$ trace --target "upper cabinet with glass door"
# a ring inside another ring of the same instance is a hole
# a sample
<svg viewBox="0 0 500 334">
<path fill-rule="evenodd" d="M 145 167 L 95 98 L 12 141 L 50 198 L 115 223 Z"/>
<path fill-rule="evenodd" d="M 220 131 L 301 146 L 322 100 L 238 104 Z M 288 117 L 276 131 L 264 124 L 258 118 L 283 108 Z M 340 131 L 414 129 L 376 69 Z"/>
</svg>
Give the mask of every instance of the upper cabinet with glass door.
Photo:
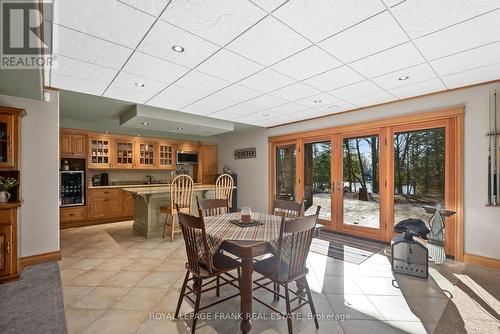
<svg viewBox="0 0 500 334">
<path fill-rule="evenodd" d="M 114 162 L 113 167 L 120 168 L 134 168 L 134 159 L 135 150 L 133 141 L 125 138 L 124 139 L 118 138 L 114 140 Z"/>
<path fill-rule="evenodd" d="M 88 168 L 109 168 L 111 164 L 111 142 L 109 138 L 105 137 L 89 137 L 89 151 L 90 149 L 89 155 Z"/>
<path fill-rule="evenodd" d="M 174 149 L 172 144 L 164 143 L 161 142 L 157 145 L 159 145 L 159 151 L 158 168 L 167 169 L 175 169 L 175 164 Z"/>
<path fill-rule="evenodd" d="M 21 110 L 12 108 L 2 108 L 0 110 L 0 169 L 17 169 L 17 144 L 18 146 L 17 137 L 18 117 Z"/>
<path fill-rule="evenodd" d="M 136 159 L 135 167 L 140 168 L 151 169 L 156 167 L 157 161 L 157 156 L 156 151 L 157 143 L 141 141 L 138 141 L 136 145 L 138 153 Z"/>
</svg>

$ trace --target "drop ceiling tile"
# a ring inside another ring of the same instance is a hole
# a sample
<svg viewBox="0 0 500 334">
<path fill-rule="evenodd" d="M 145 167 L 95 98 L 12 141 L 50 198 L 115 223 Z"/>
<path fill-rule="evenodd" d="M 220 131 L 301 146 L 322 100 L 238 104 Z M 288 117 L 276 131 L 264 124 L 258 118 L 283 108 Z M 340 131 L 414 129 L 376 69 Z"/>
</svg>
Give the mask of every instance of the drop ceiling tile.
<svg viewBox="0 0 500 334">
<path fill-rule="evenodd" d="M 218 52 L 209 58 L 196 68 L 197 70 L 229 81 L 237 81 L 242 79 L 263 69 L 263 66 L 225 49 L 222 49 Z"/>
<path fill-rule="evenodd" d="M 223 88 L 230 85 L 230 82 L 211 76 L 195 70 L 193 70 L 177 81 L 176 85 L 189 89 L 205 93 L 210 94 Z"/>
<path fill-rule="evenodd" d="M 284 3 L 288 1 L 286 0 L 251 0 L 251 2 L 252 2 L 269 13 L 273 12 L 274 10 Z"/>
<path fill-rule="evenodd" d="M 446 75 L 472 69 L 493 64 L 500 61 L 500 42 L 491 44 L 442 58 L 431 62 L 431 64 L 439 75 Z"/>
<path fill-rule="evenodd" d="M 169 0 L 120 0 L 120 1 L 138 9 L 143 11 L 156 17 L 158 17 L 169 2 Z"/>
<path fill-rule="evenodd" d="M 369 95 L 375 93 L 382 91 L 382 89 L 376 85 L 369 81 L 365 80 L 365 81 L 360 82 L 330 91 L 328 93 L 332 95 L 341 99 L 348 100 L 363 96 Z"/>
<path fill-rule="evenodd" d="M 217 51 L 219 47 L 194 35 L 160 20 L 158 20 L 151 30 L 146 36 L 139 46 L 138 50 L 178 64 L 189 67 L 194 67 Z M 185 51 L 180 53 L 172 50 L 172 46 L 182 46 Z"/>
<path fill-rule="evenodd" d="M 340 66 L 343 64 L 316 46 L 313 46 L 292 56 L 272 66 L 272 68 L 298 80 L 302 80 Z"/>
<path fill-rule="evenodd" d="M 425 61 L 415 47 L 410 42 L 405 44 L 401 45 L 357 61 L 350 64 L 355 70 L 369 78 L 375 77 L 384 74 L 423 63 Z"/>
<path fill-rule="evenodd" d="M 214 94 L 215 95 L 235 101 L 240 102 L 248 100 L 256 97 L 262 95 L 262 93 L 258 91 L 245 87 L 240 85 L 234 84 Z"/>
<path fill-rule="evenodd" d="M 180 109 L 183 111 L 195 114 L 203 115 L 207 115 L 228 107 L 234 105 L 235 103 L 234 101 L 227 99 L 215 95 L 211 95 Z"/>
<path fill-rule="evenodd" d="M 288 103 L 289 102 L 285 100 L 268 94 L 246 101 L 245 103 L 251 106 L 262 109 L 266 109 L 274 107 L 280 105 Z"/>
<path fill-rule="evenodd" d="M 272 17 L 268 16 L 228 45 L 228 49 L 247 57 L 261 64 L 268 66 L 289 56 L 309 46 L 311 43 L 306 40 L 289 28 Z"/>
<path fill-rule="evenodd" d="M 355 109 L 358 107 L 348 102 L 342 101 L 337 103 L 331 104 L 325 106 L 321 106 L 315 109 L 321 112 L 326 115 L 345 111 Z"/>
<path fill-rule="evenodd" d="M 142 104 L 152 96 L 134 90 L 118 87 L 111 85 L 106 91 L 103 96 L 119 100 L 125 101 Z"/>
<path fill-rule="evenodd" d="M 354 61 L 403 43 L 408 41 L 407 36 L 394 19 L 388 12 L 384 12 L 353 27 L 333 36 L 318 44 L 322 48 L 345 63 Z"/>
<path fill-rule="evenodd" d="M 322 93 L 322 94 L 312 96 L 302 99 L 295 101 L 295 103 L 296 103 L 309 108 L 317 108 L 323 106 L 330 105 L 335 103 L 339 103 L 340 101 L 339 99 L 331 95 L 326 93 Z"/>
<path fill-rule="evenodd" d="M 259 126 L 263 126 L 260 124 L 265 121 L 265 117 L 264 117 L 259 113 L 253 113 L 255 114 L 251 114 L 237 117 L 234 121 L 245 124 L 249 124 Z"/>
<path fill-rule="evenodd" d="M 349 102 L 360 107 L 375 105 L 392 101 L 396 99 L 395 97 L 394 97 L 390 94 L 384 91 L 380 91 L 382 92 L 373 93 L 365 96 L 355 98 L 348 101 Z"/>
<path fill-rule="evenodd" d="M 412 97 L 440 91 L 446 90 L 446 88 L 441 81 L 442 80 L 435 78 L 437 79 L 433 79 L 405 86 L 396 88 L 389 90 L 389 92 L 395 96 L 400 99 Z"/>
<path fill-rule="evenodd" d="M 94 82 L 105 84 L 109 84 L 111 82 L 118 72 L 117 70 L 80 61 L 75 59 L 69 58 L 59 55 L 58 55 L 52 66 L 52 74 L 57 75 L 62 75 L 85 81 Z"/>
<path fill-rule="evenodd" d="M 311 96 L 320 94 L 322 92 L 317 89 L 300 82 L 299 82 L 271 92 L 272 95 L 289 101 L 293 101 L 297 100 Z"/>
<path fill-rule="evenodd" d="M 270 69 L 265 69 L 239 82 L 241 85 L 260 91 L 264 93 L 289 85 L 295 82 L 294 80 L 282 74 Z"/>
<path fill-rule="evenodd" d="M 500 2 L 496 0 L 479 1 L 463 0 L 458 1 L 440 0 L 406 0 L 391 9 L 392 12 L 408 34 L 414 38 L 436 31 L 494 9 L 500 7 Z"/>
<path fill-rule="evenodd" d="M 363 0 L 351 1 L 353 0 L 317 0 L 313 1 L 303 0 L 291 0 L 274 12 L 273 14 L 278 18 L 294 29 L 314 42 L 319 42 L 319 41 L 343 30 L 385 9 L 381 1 Z"/>
<path fill-rule="evenodd" d="M 405 86 L 420 82 L 425 81 L 436 78 L 435 74 L 431 67 L 426 63 L 419 65 L 404 69 L 405 70 L 396 71 L 389 74 L 383 75 L 372 79 L 375 83 L 384 89 L 390 89 L 398 87 Z M 405 80 L 398 80 L 405 77 L 410 77 Z"/>
<path fill-rule="evenodd" d="M 417 46 L 428 60 L 434 60 L 441 57 L 500 40 L 500 35 L 498 32 L 500 29 L 498 22 L 500 22 L 500 9 L 490 13 L 470 20 L 465 22 L 415 40 Z"/>
<path fill-rule="evenodd" d="M 51 82 L 50 86 L 56 88 L 89 94 L 96 95 L 100 95 L 106 90 L 107 84 L 92 82 L 64 76 L 60 75 L 52 74 L 51 77 Z"/>
<path fill-rule="evenodd" d="M 153 17 L 117 1 L 83 0 L 74 0 L 70 1 L 58 1 L 55 7 L 55 23 L 102 38 L 134 49 L 154 22 Z"/>
<path fill-rule="evenodd" d="M 204 97 L 207 94 L 191 90 L 175 85 L 171 85 L 153 98 L 146 104 L 151 105 L 158 107 L 169 109 L 178 110 L 185 106 L 194 102 Z"/>
<path fill-rule="evenodd" d="M 280 105 L 275 107 L 263 110 L 262 109 L 262 114 L 269 115 L 265 117 L 273 118 L 276 117 L 290 114 L 302 111 L 309 109 L 310 108 L 308 108 L 296 103 L 288 103 L 286 104 Z"/>
<path fill-rule="evenodd" d="M 123 71 L 128 73 L 142 76 L 169 84 L 175 81 L 187 72 L 188 68 L 176 64 L 136 51 L 124 66 Z"/>
<path fill-rule="evenodd" d="M 500 79 L 500 63 L 496 63 L 491 65 L 467 71 L 457 73 L 441 77 L 444 82 L 448 88 L 455 88 L 475 84 L 490 81 L 496 80 Z"/>
<path fill-rule="evenodd" d="M 133 50 L 95 37 L 54 24 L 53 27 L 53 53 L 76 59 L 97 65 L 104 66 L 116 69 L 120 69 L 130 55 L 132 54 Z"/>
<path fill-rule="evenodd" d="M 260 111 L 260 108 L 255 107 L 247 104 L 248 103 L 240 103 L 221 110 L 215 113 L 211 114 L 210 113 L 210 117 L 213 117 L 226 119 L 233 120 L 239 117 L 250 114 Z"/>
<path fill-rule="evenodd" d="M 159 92 L 168 85 L 162 82 L 133 74 L 131 74 L 121 71 L 112 83 L 111 86 L 118 88 L 126 89 L 130 91 L 133 91 L 146 96 L 151 97 Z M 135 83 L 140 83 L 144 85 L 142 88 Z"/>
<path fill-rule="evenodd" d="M 160 18 L 193 33 L 221 46 L 226 44 L 242 33 L 266 15 L 265 12 L 250 2 L 245 0 L 221 0 L 217 1 L 195 0 L 173 0 Z"/>
<path fill-rule="evenodd" d="M 344 67 L 337 68 L 308 79 L 304 81 L 307 84 L 317 88 L 323 91 L 328 91 L 340 87 L 364 80 L 364 78 L 360 75 L 346 66 L 342 66 Z"/>
</svg>

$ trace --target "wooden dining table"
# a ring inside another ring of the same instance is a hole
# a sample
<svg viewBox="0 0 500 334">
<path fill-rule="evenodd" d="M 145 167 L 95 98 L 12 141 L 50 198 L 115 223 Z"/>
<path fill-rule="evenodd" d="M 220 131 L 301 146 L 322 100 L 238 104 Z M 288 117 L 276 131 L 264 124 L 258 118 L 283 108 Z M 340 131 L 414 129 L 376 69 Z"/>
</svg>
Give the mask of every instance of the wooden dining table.
<svg viewBox="0 0 500 334">
<path fill-rule="evenodd" d="M 240 218 L 240 213 L 231 213 L 204 218 L 207 238 L 209 244 L 210 252 L 214 253 L 220 249 L 241 258 L 242 268 L 240 287 L 241 300 L 240 305 L 241 314 L 242 318 L 240 326 L 242 333 L 248 333 L 251 329 L 253 291 L 252 280 L 254 258 L 261 255 L 272 253 L 276 250 L 280 229 L 281 217 L 266 213 L 252 213 L 252 219 L 261 222 L 261 225 L 246 227 L 240 227 L 230 222 L 230 220 L 236 220 Z"/>
</svg>

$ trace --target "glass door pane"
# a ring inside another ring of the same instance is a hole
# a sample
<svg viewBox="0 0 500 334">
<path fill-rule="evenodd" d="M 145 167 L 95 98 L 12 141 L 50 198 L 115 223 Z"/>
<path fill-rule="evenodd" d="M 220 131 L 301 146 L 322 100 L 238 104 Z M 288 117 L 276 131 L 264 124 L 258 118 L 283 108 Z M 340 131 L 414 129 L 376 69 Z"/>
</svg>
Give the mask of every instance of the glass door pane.
<svg viewBox="0 0 500 334">
<path fill-rule="evenodd" d="M 317 205 L 321 205 L 321 209 L 319 218 L 330 221 L 331 217 L 332 198 L 331 195 L 331 169 L 332 147 L 330 140 L 321 142 L 309 143 L 304 144 L 304 197 L 305 215 L 311 215 L 315 214 Z"/>
<path fill-rule="evenodd" d="M 276 197 L 280 199 L 295 200 L 296 192 L 295 185 L 296 187 L 296 148 L 294 144 L 276 147 Z"/>
<path fill-rule="evenodd" d="M 365 136 L 367 137 L 347 138 L 343 139 L 343 206 L 344 210 L 343 217 L 343 224 L 376 229 L 380 228 L 380 203 L 379 180 L 379 136 Z"/>
<path fill-rule="evenodd" d="M 409 218 L 421 219 L 427 222 L 430 216 L 423 211 L 422 206 L 427 205 L 434 206 L 439 203 L 444 207 L 445 195 L 445 128 L 440 128 L 394 133 L 394 222 L 397 223 L 402 220 Z"/>
</svg>

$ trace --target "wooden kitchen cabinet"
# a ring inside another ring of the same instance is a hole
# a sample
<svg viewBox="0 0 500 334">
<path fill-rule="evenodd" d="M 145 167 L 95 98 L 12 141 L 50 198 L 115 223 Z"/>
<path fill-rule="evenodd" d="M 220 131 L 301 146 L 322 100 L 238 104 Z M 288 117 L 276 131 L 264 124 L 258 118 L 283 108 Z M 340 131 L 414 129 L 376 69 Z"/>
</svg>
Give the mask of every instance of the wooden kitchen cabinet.
<svg viewBox="0 0 500 334">
<path fill-rule="evenodd" d="M 201 159 L 202 179 L 202 183 L 207 184 L 211 184 L 215 183 L 215 178 L 218 172 L 217 153 L 217 145 L 202 145 L 200 151 Z"/>
<path fill-rule="evenodd" d="M 11 203 L 4 203 L 0 204 L 0 282 L 4 282 L 13 280 L 19 277 L 18 268 L 17 247 L 17 210 L 20 205 L 19 201 Z"/>
<path fill-rule="evenodd" d="M 87 139 L 85 135 L 81 134 L 69 133 L 62 132 L 60 135 L 60 157 L 65 157 L 86 158 L 86 143 Z"/>
<path fill-rule="evenodd" d="M 109 168 L 111 165 L 111 152 L 112 152 L 110 139 L 106 137 L 89 137 L 89 147 L 88 168 Z"/>
<path fill-rule="evenodd" d="M 157 143 L 152 142 L 138 141 L 136 144 L 137 152 L 135 166 L 136 168 L 153 169 L 157 166 Z"/>
<path fill-rule="evenodd" d="M 122 202 L 121 195 L 122 197 L 121 189 L 116 188 L 110 189 L 104 188 L 102 189 L 89 189 L 89 218 L 107 218 L 121 216 L 125 216 L 122 212 Z"/>
<path fill-rule="evenodd" d="M 134 168 L 134 155 L 136 151 L 134 146 L 134 140 L 120 139 L 113 140 L 113 148 L 114 152 L 113 157 L 113 167 L 120 168 Z"/>
<path fill-rule="evenodd" d="M 4 107 L 0 107 L 0 169 L 17 169 L 18 158 L 17 154 L 18 152 L 17 148 L 19 144 L 18 139 L 19 115 L 23 110 L 14 108 Z"/>
<path fill-rule="evenodd" d="M 131 194 L 124 191 L 122 191 L 122 206 L 123 214 L 127 216 L 133 216 L 134 214 L 134 199 L 132 195 Z"/>
<path fill-rule="evenodd" d="M 175 160 L 174 149 L 173 145 L 161 142 L 158 144 L 159 148 L 158 168 L 165 169 L 175 169 Z"/>
<path fill-rule="evenodd" d="M 83 206 L 79 207 L 64 207 L 60 209 L 60 219 L 61 223 L 63 223 L 77 221 L 83 220 L 87 218 L 87 207 Z"/>
</svg>

